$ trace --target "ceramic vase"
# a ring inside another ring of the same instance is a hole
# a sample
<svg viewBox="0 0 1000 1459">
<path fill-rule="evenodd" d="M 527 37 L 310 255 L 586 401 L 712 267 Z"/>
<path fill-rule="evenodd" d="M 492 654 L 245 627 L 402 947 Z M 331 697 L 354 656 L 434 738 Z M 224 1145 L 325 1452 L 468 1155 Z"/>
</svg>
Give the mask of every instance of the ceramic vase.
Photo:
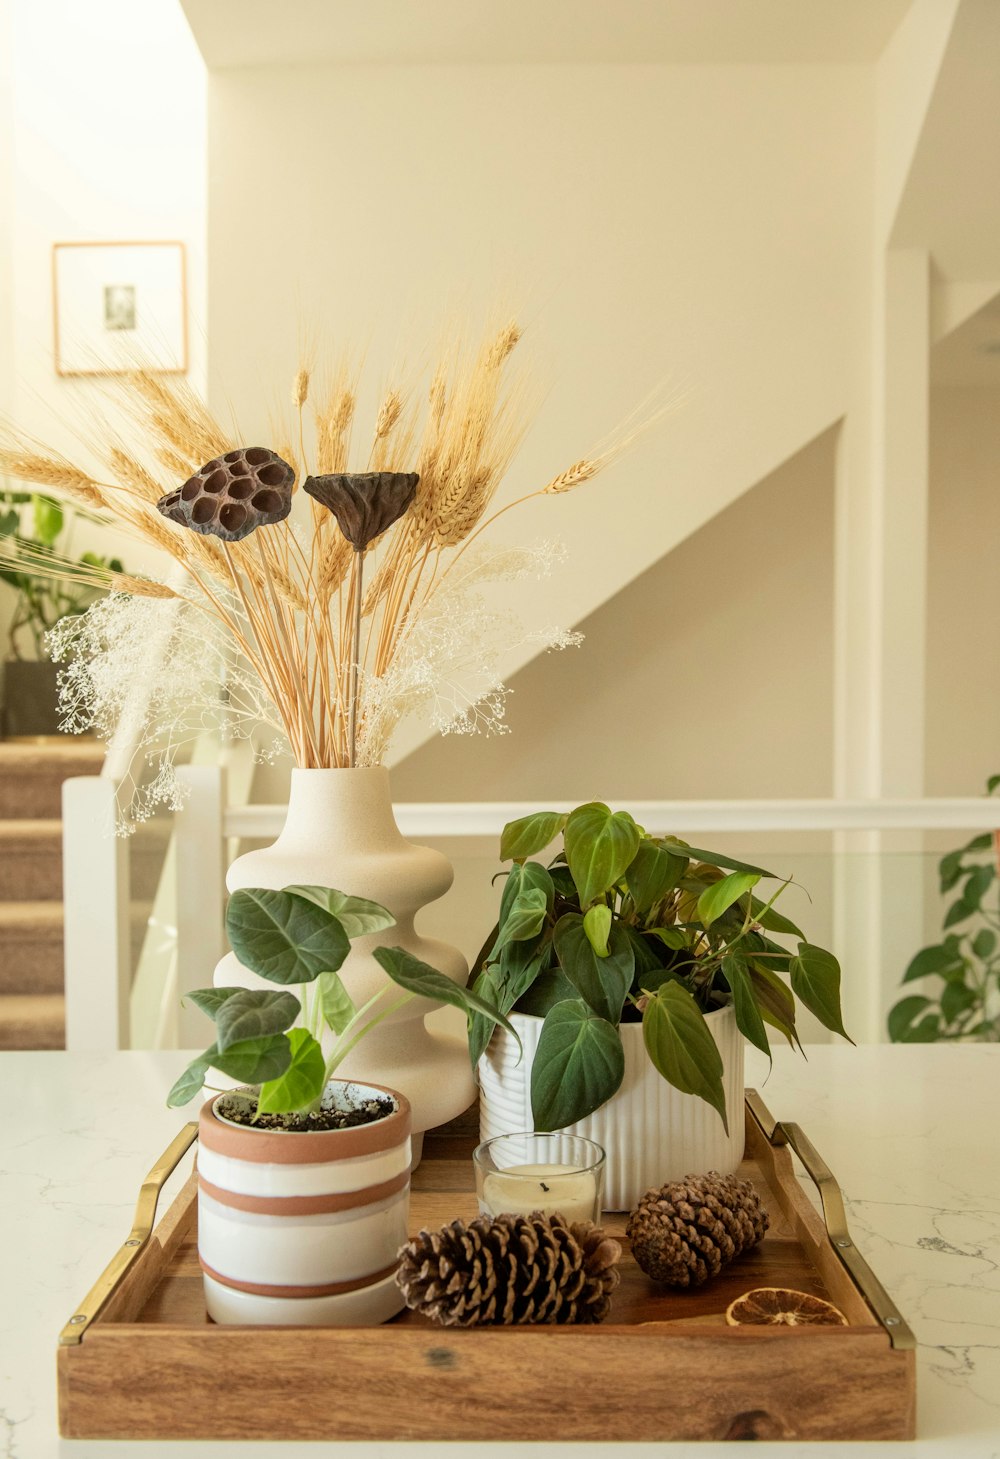
<svg viewBox="0 0 1000 1459">
<path fill-rule="evenodd" d="M 705 1019 L 723 1058 L 723 1081 L 729 1125 L 728 1136 L 717 1112 L 700 1097 L 682 1094 L 664 1080 L 651 1063 L 644 1047 L 641 1022 L 620 1025 L 625 1055 L 625 1073 L 621 1087 L 612 1099 L 585 1119 L 567 1127 L 565 1132 L 594 1140 L 606 1150 L 604 1205 L 607 1210 L 630 1210 L 648 1189 L 690 1174 L 715 1170 L 724 1175 L 737 1170 L 744 1153 L 743 1076 L 743 1042 L 731 1005 L 708 1014 Z M 501 1134 L 534 1129 L 530 1093 L 531 1070 L 544 1020 L 515 1012 L 510 1017 L 522 1040 L 525 1053 L 519 1063 L 516 1042 L 499 1027 L 479 1066 L 482 1141 Z"/>
<path fill-rule="evenodd" d="M 372 954 L 379 945 L 399 946 L 464 986 L 468 973 L 467 963 L 455 947 L 420 936 L 413 923 L 420 908 L 445 894 L 453 880 L 453 869 L 443 854 L 405 841 L 394 820 L 387 769 L 378 767 L 349 769 L 293 769 L 286 823 L 274 845 L 239 856 L 229 869 L 227 884 L 230 891 L 253 886 L 278 889 L 291 884 L 321 885 L 383 904 L 395 916 L 395 925 L 378 934 L 357 938 L 339 974 L 358 1008 L 381 989 L 388 998 L 400 995 Z M 424 999 L 413 999 L 370 1032 L 337 1071 L 339 1076 L 370 1083 L 388 1082 L 405 1096 L 411 1106 L 415 1157 L 419 1157 L 423 1131 L 443 1123 L 467 1109 L 476 1095 L 464 1030 L 427 1029 L 424 1018 L 440 1005 Z M 271 987 L 240 964 L 232 951 L 219 962 L 213 978 L 217 986 Z"/>
<path fill-rule="evenodd" d="M 340 1108 L 357 1108 L 357 1102 L 376 1095 L 389 1097 L 393 1112 L 379 1120 L 352 1128 L 304 1133 L 261 1129 L 224 1119 L 217 1107 L 229 1094 L 204 1103 L 200 1114 L 198 1169 L 198 1246 L 208 1314 L 217 1322 L 237 1324 L 371 1326 L 387 1320 L 403 1308 L 403 1298 L 394 1281 L 398 1250 L 407 1238 L 411 1154 L 409 1105 L 401 1095 L 386 1087 L 334 1081 L 328 1086 L 326 1102 Z"/>
</svg>

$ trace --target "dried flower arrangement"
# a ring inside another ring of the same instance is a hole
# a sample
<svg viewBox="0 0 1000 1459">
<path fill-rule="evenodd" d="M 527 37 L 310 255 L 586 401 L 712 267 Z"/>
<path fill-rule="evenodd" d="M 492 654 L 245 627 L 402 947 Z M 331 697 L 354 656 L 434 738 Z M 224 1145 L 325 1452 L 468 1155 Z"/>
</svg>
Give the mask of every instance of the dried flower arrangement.
<svg viewBox="0 0 1000 1459">
<path fill-rule="evenodd" d="M 139 369 L 104 381 L 108 392 L 136 430 L 141 445 L 133 448 L 107 427 L 91 445 L 103 465 L 90 472 L 11 430 L 0 447 L 0 470 L 76 501 L 166 552 L 177 568 L 164 583 L 92 567 L 93 582 L 113 595 L 53 635 L 52 656 L 69 661 L 63 700 L 68 728 L 110 732 L 131 703 L 140 750 L 159 745 L 160 772 L 130 808 L 140 817 L 159 799 L 177 803 L 170 767 L 180 741 L 215 718 L 231 734 L 256 736 L 260 725 L 271 725 L 302 768 L 380 764 L 399 719 L 420 710 L 442 731 L 501 730 L 505 691 L 498 668 L 501 650 L 526 639 L 554 649 L 577 642 L 577 636 L 557 628 L 533 630 L 491 607 L 481 591 L 486 582 L 545 575 L 560 555 L 551 544 L 522 548 L 490 546 L 482 537 L 509 508 L 533 497 L 562 495 L 593 477 L 635 437 L 634 418 L 599 449 L 526 496 L 495 507 L 496 492 L 529 424 L 528 391 L 510 362 L 522 330 L 512 321 L 474 346 L 447 349 L 424 397 L 391 385 L 379 406 L 362 474 L 350 471 L 360 372 L 343 363 L 318 393 L 310 369 L 300 368 L 293 385 L 294 427 L 278 433 L 279 449 L 244 445 L 219 424 L 190 386 Z M 19 562 L 20 568 L 50 574 L 70 567 L 50 559 Z M 307 434 L 311 435 L 314 475 L 308 474 Z M 132 692 L 143 675 L 148 693 Z"/>
</svg>

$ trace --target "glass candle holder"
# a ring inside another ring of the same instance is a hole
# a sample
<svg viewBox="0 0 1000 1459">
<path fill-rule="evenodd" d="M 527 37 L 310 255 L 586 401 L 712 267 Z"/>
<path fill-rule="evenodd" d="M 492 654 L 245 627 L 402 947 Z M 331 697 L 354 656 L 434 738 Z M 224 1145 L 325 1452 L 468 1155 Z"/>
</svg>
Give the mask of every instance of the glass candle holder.
<svg viewBox="0 0 1000 1459">
<path fill-rule="evenodd" d="M 524 1132 L 500 1135 L 478 1145 L 473 1156 L 480 1215 L 490 1216 L 503 1214 L 528 1215 L 540 1211 L 545 1215 L 560 1214 L 569 1222 L 585 1220 L 600 1224 L 606 1151 L 594 1141 L 571 1134 Z"/>
</svg>

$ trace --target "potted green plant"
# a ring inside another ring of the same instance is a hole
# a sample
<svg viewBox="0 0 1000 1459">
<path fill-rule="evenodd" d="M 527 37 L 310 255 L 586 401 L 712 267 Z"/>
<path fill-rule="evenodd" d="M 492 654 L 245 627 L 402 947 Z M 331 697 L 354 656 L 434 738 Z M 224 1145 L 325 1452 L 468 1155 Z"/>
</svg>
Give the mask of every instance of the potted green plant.
<svg viewBox="0 0 1000 1459">
<path fill-rule="evenodd" d="M 0 535 L 4 549 L 0 577 L 16 594 L 7 634 L 4 676 L 4 734 L 11 736 L 58 734 L 57 667 L 49 658 L 45 635 L 64 618 L 84 612 L 100 593 L 91 582 L 94 573 L 122 572 L 122 563 L 87 552 L 74 562 L 66 556 L 70 530 L 62 506 L 50 496 L 20 492 L 0 492 Z M 61 576 L 40 575 L 39 563 L 57 565 Z"/>
<path fill-rule="evenodd" d="M 418 996 L 445 1002 L 513 1029 L 499 1009 L 400 948 L 381 946 L 373 953 L 392 982 L 358 1009 L 339 975 L 353 939 L 389 928 L 395 919 L 382 905 L 323 887 L 299 885 L 277 890 L 254 888 L 235 891 L 227 908 L 227 931 L 242 966 L 274 988 L 231 986 L 198 990 L 189 996 L 215 1022 L 216 1040 L 190 1063 L 170 1091 L 168 1104 L 182 1106 L 200 1093 L 211 1070 L 218 1070 L 241 1085 L 205 1102 L 200 1113 L 198 1240 L 208 1314 L 216 1321 L 259 1324 L 372 1325 L 400 1311 L 403 1300 L 393 1280 L 398 1249 L 406 1239 L 411 1158 L 409 1102 L 388 1086 L 334 1079 L 338 1066 L 369 1031 Z"/>
<path fill-rule="evenodd" d="M 796 998 L 830 1029 L 845 1037 L 840 1008 L 840 968 L 833 954 L 816 945 L 773 905 L 788 883 L 765 870 L 670 838 L 648 835 L 629 814 L 594 801 L 566 815 L 546 811 L 509 823 L 501 837 L 501 857 L 513 863 L 502 892 L 498 923 L 477 960 L 474 991 L 511 1018 L 525 1052 L 522 1059 L 507 1033 L 479 1011 L 473 1016 L 469 1046 L 479 1068 L 483 1140 L 516 1129 L 571 1129 L 602 1144 L 609 1155 L 605 1201 L 610 1209 L 628 1209 L 649 1186 L 711 1168 L 730 1173 L 742 1159 L 743 1038 L 769 1055 L 768 1025 L 797 1045 Z M 533 858 L 562 834 L 562 848 L 547 866 Z M 754 892 L 763 879 L 778 882 L 767 901 Z M 796 939 L 794 952 L 774 939 L 778 935 Z"/>
</svg>

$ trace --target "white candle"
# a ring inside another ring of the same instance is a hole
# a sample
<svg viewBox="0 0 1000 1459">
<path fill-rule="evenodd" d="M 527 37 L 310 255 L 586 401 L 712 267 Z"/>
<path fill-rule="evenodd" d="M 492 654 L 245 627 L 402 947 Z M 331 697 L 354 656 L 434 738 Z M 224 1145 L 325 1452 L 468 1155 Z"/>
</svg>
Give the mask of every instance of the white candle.
<svg viewBox="0 0 1000 1459">
<path fill-rule="evenodd" d="M 479 1202 L 481 1215 L 511 1214 L 528 1216 L 537 1210 L 547 1214 L 559 1213 L 568 1221 L 600 1221 L 600 1212 L 597 1208 L 597 1187 L 594 1172 L 577 1170 L 573 1167 L 554 1164 L 526 1164 L 510 1166 L 500 1172 L 492 1172 L 485 1177 Z"/>
</svg>

